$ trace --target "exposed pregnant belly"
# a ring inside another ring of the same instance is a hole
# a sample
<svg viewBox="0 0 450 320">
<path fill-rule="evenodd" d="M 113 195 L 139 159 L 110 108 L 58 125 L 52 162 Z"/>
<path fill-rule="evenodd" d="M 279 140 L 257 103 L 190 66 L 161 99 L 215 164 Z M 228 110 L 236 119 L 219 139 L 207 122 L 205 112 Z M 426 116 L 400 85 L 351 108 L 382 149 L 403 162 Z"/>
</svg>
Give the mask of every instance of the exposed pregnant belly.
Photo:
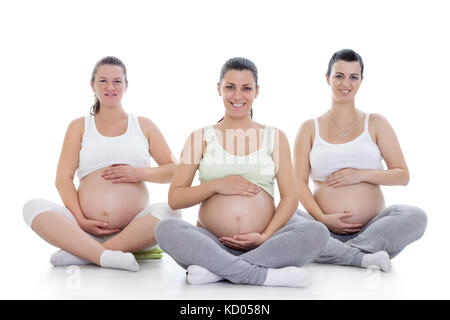
<svg viewBox="0 0 450 320">
<path fill-rule="evenodd" d="M 271 219 L 275 211 L 274 202 L 273 198 L 262 189 L 259 193 L 253 196 L 227 195 L 222 195 L 218 194 L 214 195 L 201 203 L 199 213 L 199 221 L 201 225 L 218 237 L 255 232 L 262 233 Z"/>
<path fill-rule="evenodd" d="M 86 218 L 96 220 L 108 222 L 108 229 L 123 228 L 128 225 L 131 221 L 140 211 L 146 207 L 149 201 L 149 196 L 145 183 L 141 182 L 135 183 L 113 183 L 104 179 L 101 175 L 103 168 L 91 173 L 82 179 L 78 188 L 78 196 L 81 207 Z"/>
<path fill-rule="evenodd" d="M 385 208 L 385 204 L 383 195 L 379 186 L 368 183 L 363 183 L 335 188 L 331 188 L 320 182 L 315 182 L 314 196 L 322 211 L 326 214 L 335 213 L 352 212 L 354 215 L 344 220 L 345 222 L 366 224 L 368 222 Z"/>
</svg>

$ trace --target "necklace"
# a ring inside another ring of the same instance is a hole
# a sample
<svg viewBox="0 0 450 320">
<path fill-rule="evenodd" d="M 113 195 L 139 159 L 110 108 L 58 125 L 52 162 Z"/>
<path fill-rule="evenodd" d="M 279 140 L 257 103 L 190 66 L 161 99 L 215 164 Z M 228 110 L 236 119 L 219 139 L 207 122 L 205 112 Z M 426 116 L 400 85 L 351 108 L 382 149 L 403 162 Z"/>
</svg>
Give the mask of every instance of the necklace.
<svg viewBox="0 0 450 320">
<path fill-rule="evenodd" d="M 330 109 L 328 112 L 331 120 L 332 120 L 333 124 L 343 132 L 344 137 L 346 137 L 348 135 L 348 131 L 354 126 L 358 119 L 358 114 L 356 114 L 355 118 L 349 128 L 343 129 L 336 123 L 331 114 L 331 113 Z"/>
</svg>

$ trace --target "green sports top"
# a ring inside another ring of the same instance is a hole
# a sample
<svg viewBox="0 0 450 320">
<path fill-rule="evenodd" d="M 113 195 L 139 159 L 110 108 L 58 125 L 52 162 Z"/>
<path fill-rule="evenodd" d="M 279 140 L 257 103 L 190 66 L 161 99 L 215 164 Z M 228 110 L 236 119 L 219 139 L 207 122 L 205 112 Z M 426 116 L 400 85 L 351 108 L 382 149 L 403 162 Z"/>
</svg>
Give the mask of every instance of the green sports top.
<svg viewBox="0 0 450 320">
<path fill-rule="evenodd" d="M 216 129 L 212 126 L 204 127 L 204 137 L 206 141 L 206 151 L 199 163 L 199 179 L 201 183 L 217 179 L 221 179 L 231 175 L 239 175 L 251 182 L 259 186 L 274 198 L 274 189 L 275 165 L 272 156 L 274 148 L 274 127 L 264 126 L 264 134 L 262 144 L 258 150 L 248 155 L 242 156 L 232 154 L 226 151 L 220 143 L 216 133 Z M 217 133 L 221 132 L 217 129 Z"/>
</svg>

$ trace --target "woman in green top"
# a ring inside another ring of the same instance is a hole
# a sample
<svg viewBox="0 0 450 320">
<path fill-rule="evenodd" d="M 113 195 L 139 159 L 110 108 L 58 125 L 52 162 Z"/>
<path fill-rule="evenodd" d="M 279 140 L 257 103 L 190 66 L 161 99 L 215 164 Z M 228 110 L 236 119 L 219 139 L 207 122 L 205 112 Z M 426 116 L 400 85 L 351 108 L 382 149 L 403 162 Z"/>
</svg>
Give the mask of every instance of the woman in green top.
<svg viewBox="0 0 450 320">
<path fill-rule="evenodd" d="M 288 140 L 282 131 L 252 121 L 252 105 L 259 92 L 256 66 L 246 58 L 232 58 L 224 64 L 217 87 L 225 107 L 225 116 L 216 124 L 193 132 L 187 140 L 172 180 L 169 192 L 169 204 L 172 209 L 185 208 L 200 204 L 199 219 L 196 227 L 180 219 L 165 219 L 157 225 L 155 233 L 160 247 L 170 255 L 182 266 L 187 269 L 187 281 L 192 284 L 210 283 L 224 279 L 232 282 L 245 284 L 304 287 L 309 284 L 309 276 L 303 265 L 315 259 L 323 251 L 328 239 L 328 231 L 322 224 L 293 215 L 298 203 Z M 279 204 L 275 207 L 274 200 L 274 179 L 277 179 L 280 196 Z M 200 186 L 192 186 L 192 180 L 199 169 Z"/>
</svg>

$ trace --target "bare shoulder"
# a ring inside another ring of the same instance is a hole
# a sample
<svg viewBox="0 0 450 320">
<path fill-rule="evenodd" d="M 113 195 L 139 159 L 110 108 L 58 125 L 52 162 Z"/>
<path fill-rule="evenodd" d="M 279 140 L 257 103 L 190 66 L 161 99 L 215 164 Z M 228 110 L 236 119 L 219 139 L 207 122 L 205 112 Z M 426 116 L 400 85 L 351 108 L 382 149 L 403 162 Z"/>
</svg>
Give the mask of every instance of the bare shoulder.
<svg viewBox="0 0 450 320">
<path fill-rule="evenodd" d="M 206 142 L 204 136 L 203 128 L 199 128 L 191 132 L 187 138 L 180 157 L 180 163 L 189 164 L 196 164 L 198 165 L 204 153 L 206 146 Z"/>
<path fill-rule="evenodd" d="M 370 121 L 374 122 L 375 123 L 384 123 L 388 122 L 386 117 L 381 114 L 377 113 L 370 113 Z"/>
<path fill-rule="evenodd" d="M 69 126 L 74 127 L 84 127 L 84 125 L 85 117 L 79 117 L 75 119 L 74 119 L 70 122 Z"/>
<path fill-rule="evenodd" d="M 81 134 L 81 136 L 84 132 L 84 127 L 85 117 L 78 117 L 70 122 L 68 127 L 67 132 L 71 134 Z"/>
<path fill-rule="evenodd" d="M 315 130 L 315 123 L 314 119 L 308 119 L 301 124 L 299 128 L 299 131 L 301 131 L 305 133 L 313 133 Z"/>
<path fill-rule="evenodd" d="M 185 143 L 185 147 L 195 148 L 200 145 L 203 147 L 206 146 L 205 134 L 204 133 L 204 128 L 198 128 L 191 132 L 187 138 Z"/>
<path fill-rule="evenodd" d="M 199 128 L 194 130 L 189 134 L 188 139 L 191 139 L 196 140 L 201 139 L 203 142 L 205 136 L 204 131 L 205 128 Z"/>
<path fill-rule="evenodd" d="M 369 128 L 371 127 L 377 129 L 383 129 L 387 127 L 390 127 L 390 125 L 386 117 L 378 113 L 370 113 L 369 124 Z"/>
<path fill-rule="evenodd" d="M 156 124 L 150 119 L 146 117 L 140 116 L 138 116 L 138 121 L 142 129 L 153 130 L 151 129 L 157 128 Z"/>
<path fill-rule="evenodd" d="M 315 130 L 315 123 L 314 119 L 309 119 L 305 121 L 300 125 L 300 126 L 297 133 L 296 141 L 299 141 L 305 139 L 311 140 L 314 138 Z"/>
<path fill-rule="evenodd" d="M 288 140 L 287 136 L 284 131 L 278 128 L 274 127 L 272 127 L 273 129 L 273 134 L 275 138 L 275 141 L 281 141 L 279 140 L 286 141 Z"/>
</svg>

